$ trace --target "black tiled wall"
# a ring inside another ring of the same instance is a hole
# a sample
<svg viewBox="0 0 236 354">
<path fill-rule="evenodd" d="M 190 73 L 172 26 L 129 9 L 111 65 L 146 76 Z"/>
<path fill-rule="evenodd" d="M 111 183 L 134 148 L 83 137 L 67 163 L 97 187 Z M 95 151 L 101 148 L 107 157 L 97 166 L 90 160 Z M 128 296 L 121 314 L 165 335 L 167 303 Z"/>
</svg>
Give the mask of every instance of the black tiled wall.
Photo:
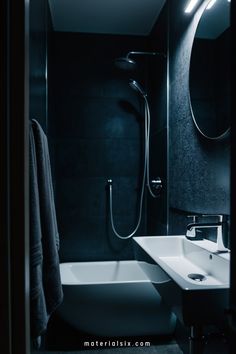
<svg viewBox="0 0 236 354">
<path fill-rule="evenodd" d="M 141 59 L 139 69 L 130 74 L 122 72 L 114 66 L 114 59 L 124 55 L 131 50 L 147 50 L 147 40 L 142 37 L 113 36 L 64 33 L 53 33 L 49 64 L 49 111 L 50 115 L 49 126 L 49 131 L 58 221 L 61 238 L 61 261 L 89 261 L 133 258 L 131 240 L 125 241 L 117 239 L 112 232 L 108 216 L 108 199 L 106 184 L 108 178 L 112 178 L 114 187 L 114 220 L 119 232 L 123 234 L 131 233 L 137 220 L 137 200 L 140 190 L 140 175 L 143 165 L 144 105 L 142 99 L 128 86 L 128 79 L 133 78 L 145 85 L 147 74 L 146 61 Z M 145 234 L 145 217 L 138 233 Z"/>
<path fill-rule="evenodd" d="M 230 186 L 229 182 L 230 168 L 230 150 L 229 141 L 219 142 L 208 141 L 200 136 L 192 121 L 190 106 L 188 96 L 189 92 L 188 75 L 191 51 L 195 31 L 199 17 L 202 11 L 202 7 L 200 7 L 195 15 L 185 15 L 183 3 L 176 0 L 170 1 L 170 27 L 169 31 L 170 37 L 170 93 L 169 138 L 169 178 L 170 207 L 169 230 L 170 234 L 181 233 L 185 232 L 187 222 L 186 215 L 192 212 L 217 214 L 221 213 L 230 214 Z"/>
</svg>

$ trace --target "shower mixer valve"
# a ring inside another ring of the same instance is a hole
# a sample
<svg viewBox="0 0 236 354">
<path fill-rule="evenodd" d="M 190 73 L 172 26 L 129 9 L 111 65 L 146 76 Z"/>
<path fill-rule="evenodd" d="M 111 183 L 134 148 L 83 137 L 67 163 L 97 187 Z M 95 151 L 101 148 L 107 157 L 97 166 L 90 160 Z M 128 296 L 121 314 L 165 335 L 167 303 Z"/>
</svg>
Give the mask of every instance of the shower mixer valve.
<svg viewBox="0 0 236 354">
<path fill-rule="evenodd" d="M 163 187 L 161 178 L 159 177 L 156 178 L 151 180 L 150 184 L 152 189 L 155 193 L 155 194 L 159 194 L 161 191 Z"/>
</svg>

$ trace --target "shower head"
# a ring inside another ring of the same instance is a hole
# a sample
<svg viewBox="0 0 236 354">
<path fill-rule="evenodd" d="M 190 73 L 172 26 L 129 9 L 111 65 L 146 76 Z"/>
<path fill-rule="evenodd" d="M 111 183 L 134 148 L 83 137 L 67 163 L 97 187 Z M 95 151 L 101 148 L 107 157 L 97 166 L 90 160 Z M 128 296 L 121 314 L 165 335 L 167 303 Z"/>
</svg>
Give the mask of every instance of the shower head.
<svg viewBox="0 0 236 354">
<path fill-rule="evenodd" d="M 166 55 L 164 53 L 154 52 L 133 51 L 129 51 L 125 57 L 123 57 L 118 58 L 115 60 L 115 64 L 118 68 L 126 71 L 135 70 L 137 66 L 137 63 L 132 59 L 130 59 L 130 56 L 138 55 L 151 56 L 161 56 L 166 57 Z"/>
<path fill-rule="evenodd" d="M 127 56 L 128 57 L 121 57 L 116 59 L 115 62 L 116 67 L 118 68 L 126 71 L 135 70 L 135 69 L 137 65 L 135 61 L 131 59 Z"/>
<path fill-rule="evenodd" d="M 136 80 L 130 79 L 129 84 L 131 88 L 138 92 L 144 97 L 148 96 L 147 95 L 147 94 L 143 89 L 141 86 Z"/>
</svg>

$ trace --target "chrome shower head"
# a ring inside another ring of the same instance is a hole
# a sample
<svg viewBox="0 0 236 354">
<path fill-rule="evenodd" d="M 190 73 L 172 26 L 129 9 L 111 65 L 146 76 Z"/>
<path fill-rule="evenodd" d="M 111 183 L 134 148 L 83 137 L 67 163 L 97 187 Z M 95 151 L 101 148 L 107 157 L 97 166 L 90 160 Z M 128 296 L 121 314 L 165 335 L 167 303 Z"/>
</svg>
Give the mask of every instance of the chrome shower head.
<svg viewBox="0 0 236 354">
<path fill-rule="evenodd" d="M 121 57 L 116 59 L 115 62 L 116 67 L 122 70 L 128 71 L 137 69 L 136 68 L 137 64 L 134 60 L 130 59 L 127 55 L 127 57 Z"/>
<path fill-rule="evenodd" d="M 135 91 L 140 93 L 144 98 L 145 96 L 146 98 L 147 94 L 141 86 L 136 80 L 130 79 L 129 82 L 130 87 L 135 90 Z"/>
<path fill-rule="evenodd" d="M 120 69 L 127 71 L 134 70 L 136 69 L 137 65 L 136 61 L 135 61 L 129 57 L 132 56 L 136 55 L 147 56 L 161 56 L 165 57 L 167 56 L 163 53 L 155 52 L 136 51 L 129 51 L 125 57 L 123 57 L 117 58 L 115 61 L 115 65 Z"/>
</svg>

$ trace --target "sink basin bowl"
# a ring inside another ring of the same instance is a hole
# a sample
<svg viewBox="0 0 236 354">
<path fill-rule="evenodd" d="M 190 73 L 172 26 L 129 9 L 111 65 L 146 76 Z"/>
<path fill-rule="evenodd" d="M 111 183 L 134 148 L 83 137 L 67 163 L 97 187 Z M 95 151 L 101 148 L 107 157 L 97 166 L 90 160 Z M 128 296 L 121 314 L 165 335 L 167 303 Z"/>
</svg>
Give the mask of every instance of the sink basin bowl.
<svg viewBox="0 0 236 354">
<path fill-rule="evenodd" d="M 230 261 L 229 253 L 219 254 L 215 253 L 215 243 L 207 240 L 197 241 L 190 241 L 184 236 L 146 236 L 142 237 L 133 237 L 135 256 L 144 271 L 161 295 L 164 301 L 171 307 L 173 312 L 177 315 L 181 322 L 186 325 L 196 325 L 211 324 L 221 322 L 224 317 L 224 311 L 228 306 L 229 287 Z"/>
</svg>

